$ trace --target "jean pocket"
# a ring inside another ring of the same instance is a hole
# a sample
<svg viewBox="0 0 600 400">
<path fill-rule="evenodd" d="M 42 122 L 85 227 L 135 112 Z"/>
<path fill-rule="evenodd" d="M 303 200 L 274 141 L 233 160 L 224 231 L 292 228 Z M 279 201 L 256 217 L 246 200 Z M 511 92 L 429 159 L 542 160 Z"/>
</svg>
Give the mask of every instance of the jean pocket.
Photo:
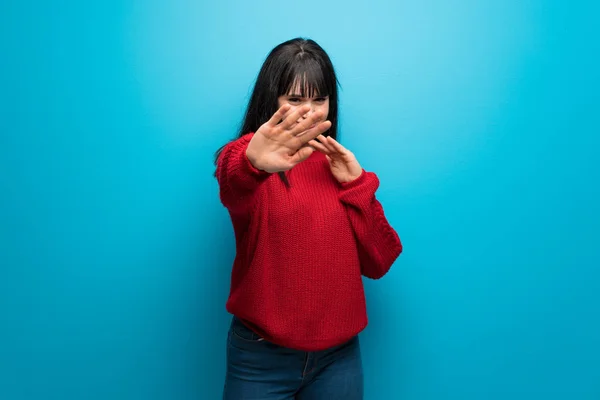
<svg viewBox="0 0 600 400">
<path fill-rule="evenodd" d="M 236 317 L 234 317 L 231 325 L 232 337 L 236 338 L 236 339 L 248 342 L 261 342 L 265 340 L 260 336 L 250 329 L 242 322 Z"/>
</svg>

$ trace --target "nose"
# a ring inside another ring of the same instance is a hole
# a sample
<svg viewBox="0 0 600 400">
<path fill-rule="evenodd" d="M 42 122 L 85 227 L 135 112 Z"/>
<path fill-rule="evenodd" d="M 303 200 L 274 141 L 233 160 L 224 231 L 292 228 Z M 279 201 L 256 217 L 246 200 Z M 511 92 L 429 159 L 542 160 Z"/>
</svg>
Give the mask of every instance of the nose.
<svg viewBox="0 0 600 400">
<path fill-rule="evenodd" d="M 308 118 L 310 114 L 312 114 L 315 110 L 315 108 L 313 104 L 309 104 L 310 108 L 310 110 L 301 117 L 304 119 Z"/>
</svg>

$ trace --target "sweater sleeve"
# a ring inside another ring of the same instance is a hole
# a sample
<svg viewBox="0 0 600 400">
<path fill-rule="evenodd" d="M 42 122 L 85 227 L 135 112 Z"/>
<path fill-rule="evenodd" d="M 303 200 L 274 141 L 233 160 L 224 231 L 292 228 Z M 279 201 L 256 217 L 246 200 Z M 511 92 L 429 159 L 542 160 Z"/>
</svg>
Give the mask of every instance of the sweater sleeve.
<svg viewBox="0 0 600 400">
<path fill-rule="evenodd" d="M 363 170 L 362 174 L 352 182 L 341 184 L 340 200 L 346 207 L 357 242 L 362 275 L 372 279 L 379 279 L 385 275 L 399 256 L 403 248 L 398 235 L 388 222 L 381 204 L 375 197 L 375 193 L 379 186 L 379 179 L 374 173 Z"/>
<path fill-rule="evenodd" d="M 247 212 L 253 203 L 256 190 L 262 182 L 272 174 L 258 169 L 251 164 L 246 155 L 246 150 L 253 134 L 246 134 L 240 138 L 226 145 L 219 156 L 217 163 L 216 173 L 216 177 L 219 184 L 220 196 L 222 204 L 233 213 L 239 214 Z"/>
</svg>

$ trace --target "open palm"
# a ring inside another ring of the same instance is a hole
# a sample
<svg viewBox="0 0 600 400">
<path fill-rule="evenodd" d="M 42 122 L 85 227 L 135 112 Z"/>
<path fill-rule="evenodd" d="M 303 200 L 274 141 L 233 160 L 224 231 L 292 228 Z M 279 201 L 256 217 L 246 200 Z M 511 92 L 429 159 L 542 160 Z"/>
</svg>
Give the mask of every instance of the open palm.
<svg viewBox="0 0 600 400">
<path fill-rule="evenodd" d="M 252 165 L 261 170 L 269 172 L 278 172 L 288 170 L 309 157 L 314 150 L 309 146 L 305 146 L 308 142 L 329 129 L 331 125 L 331 121 L 321 121 L 324 117 L 323 113 L 317 112 L 305 119 L 300 118 L 309 111 L 310 107 L 306 106 L 297 108 L 288 115 L 291 107 L 285 104 L 265 123 L 258 129 L 249 142 L 246 154 Z"/>
</svg>

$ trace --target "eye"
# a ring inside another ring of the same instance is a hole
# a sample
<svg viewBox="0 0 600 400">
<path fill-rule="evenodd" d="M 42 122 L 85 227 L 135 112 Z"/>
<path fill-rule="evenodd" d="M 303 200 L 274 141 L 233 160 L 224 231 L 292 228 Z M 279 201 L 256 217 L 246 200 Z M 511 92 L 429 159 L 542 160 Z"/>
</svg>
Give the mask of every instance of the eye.
<svg viewBox="0 0 600 400">
<path fill-rule="evenodd" d="M 328 99 L 325 97 L 319 97 L 315 99 L 315 102 L 322 103 L 326 101 Z"/>
<path fill-rule="evenodd" d="M 291 97 L 293 98 L 290 98 L 289 97 L 288 102 L 293 103 L 299 103 L 300 101 L 300 99 L 295 97 Z"/>
</svg>

